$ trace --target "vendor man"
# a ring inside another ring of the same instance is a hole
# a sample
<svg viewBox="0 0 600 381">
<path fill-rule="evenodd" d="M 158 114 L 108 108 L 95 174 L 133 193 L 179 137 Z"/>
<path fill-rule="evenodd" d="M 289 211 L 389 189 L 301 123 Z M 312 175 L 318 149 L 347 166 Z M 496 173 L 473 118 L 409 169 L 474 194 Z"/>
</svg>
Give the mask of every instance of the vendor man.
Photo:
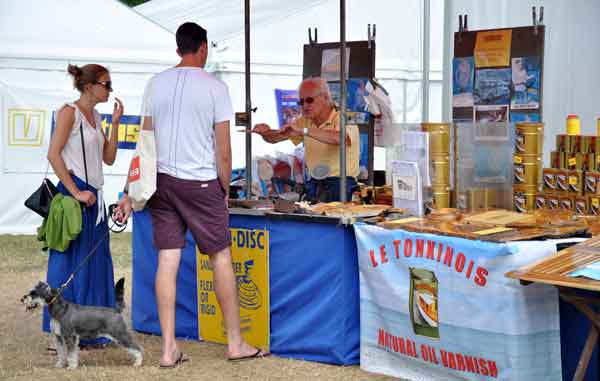
<svg viewBox="0 0 600 381">
<path fill-rule="evenodd" d="M 306 166 L 311 176 L 308 186 L 308 192 L 309 198 L 325 202 L 340 201 L 340 151 L 339 114 L 333 103 L 327 82 L 320 78 L 309 78 L 302 81 L 299 88 L 299 103 L 303 115 L 290 124 L 286 124 L 279 130 L 272 129 L 266 124 L 256 124 L 252 131 L 262 136 L 264 140 L 270 143 L 276 143 L 289 139 L 297 145 L 304 140 Z M 351 201 L 353 189 L 356 185 L 356 177 L 359 173 L 359 131 L 357 125 L 346 125 L 346 132 L 346 199 Z M 320 177 L 323 172 L 328 173 L 326 178 L 318 180 L 314 177 Z"/>
</svg>

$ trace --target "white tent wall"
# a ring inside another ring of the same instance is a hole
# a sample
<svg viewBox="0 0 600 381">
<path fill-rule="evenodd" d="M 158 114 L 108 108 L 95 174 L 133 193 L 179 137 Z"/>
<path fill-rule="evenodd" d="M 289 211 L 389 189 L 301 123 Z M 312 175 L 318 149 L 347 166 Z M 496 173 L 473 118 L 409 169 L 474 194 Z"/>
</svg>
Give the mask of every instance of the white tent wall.
<svg viewBox="0 0 600 381">
<path fill-rule="evenodd" d="M 483 1 L 475 0 L 448 0 L 446 22 L 450 31 L 454 32 L 458 30 L 458 14 L 468 14 L 468 30 L 500 28 L 532 25 L 531 6 L 539 7 L 544 6 L 545 42 L 545 52 L 543 74 L 543 120 L 545 124 L 544 141 L 544 164 L 549 166 L 549 153 L 555 146 L 555 135 L 566 131 L 566 118 L 568 114 L 576 114 L 581 118 L 582 134 L 596 135 L 596 119 L 600 116 L 600 73 L 597 66 L 600 61 L 600 44 L 597 39 L 600 34 L 600 1 L 590 0 L 565 1 L 561 0 L 541 0 L 533 1 L 511 0 Z M 453 43 L 452 35 L 444 36 L 449 42 L 445 68 L 446 72 L 445 94 L 452 87 L 450 74 Z M 445 106 L 450 109 L 450 104 Z"/>
<path fill-rule="evenodd" d="M 24 207 L 23 202 L 39 185 L 45 174 L 47 163 L 46 157 L 50 136 L 52 112 L 66 102 L 77 100 L 77 94 L 66 71 L 68 63 L 78 64 L 99 63 L 109 68 L 115 89 L 113 94 L 124 101 L 126 115 L 139 115 L 142 93 L 146 82 L 151 76 L 176 62 L 173 34 L 139 15 L 115 0 L 96 0 L 93 4 L 80 0 L 3 0 L 0 15 L 0 208 L 0 233 L 34 233 L 42 219 Z M 131 150 L 119 150 L 115 166 L 105 166 L 105 180 L 104 191 L 107 204 L 115 201 L 124 184 L 128 164 L 132 154 Z M 101 113 L 112 113 L 112 96 L 110 101 L 97 107 Z"/>
</svg>

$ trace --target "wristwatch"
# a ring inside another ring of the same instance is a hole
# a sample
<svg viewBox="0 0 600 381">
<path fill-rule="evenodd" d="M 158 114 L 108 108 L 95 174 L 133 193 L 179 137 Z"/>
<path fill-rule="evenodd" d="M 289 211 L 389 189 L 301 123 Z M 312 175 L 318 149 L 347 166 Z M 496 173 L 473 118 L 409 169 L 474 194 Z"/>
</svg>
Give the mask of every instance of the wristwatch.
<svg viewBox="0 0 600 381">
<path fill-rule="evenodd" d="M 308 136 L 308 127 L 304 127 L 303 130 L 303 134 L 304 136 Z"/>
</svg>

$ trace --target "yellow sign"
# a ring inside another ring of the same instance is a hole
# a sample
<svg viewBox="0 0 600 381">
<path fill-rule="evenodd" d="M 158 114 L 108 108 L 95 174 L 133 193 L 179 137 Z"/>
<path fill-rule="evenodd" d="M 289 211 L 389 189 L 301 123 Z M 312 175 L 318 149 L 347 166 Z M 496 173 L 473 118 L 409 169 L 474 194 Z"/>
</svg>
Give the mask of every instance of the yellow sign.
<svg viewBox="0 0 600 381">
<path fill-rule="evenodd" d="M 515 155 L 514 158 L 514 163 L 517 164 L 521 164 L 523 161 L 522 157 L 520 156 Z"/>
<path fill-rule="evenodd" d="M 42 146 L 46 121 L 46 111 L 37 109 L 8 109 L 8 146 L 19 146 L 38 147 Z"/>
<path fill-rule="evenodd" d="M 237 279 L 240 304 L 240 320 L 242 335 L 247 342 L 259 348 L 269 349 L 270 317 L 269 286 L 269 234 L 267 230 L 231 228 L 232 240 L 231 252 L 234 272 Z M 227 344 L 226 333 L 221 311 L 214 291 L 213 274 L 210 264 L 209 257 L 197 251 L 197 268 L 199 336 L 207 341 Z"/>
<path fill-rule="evenodd" d="M 512 33 L 512 29 L 507 29 L 505 30 L 500 30 L 477 32 L 474 55 L 476 67 L 505 67 L 510 65 L 510 57 Z"/>
</svg>

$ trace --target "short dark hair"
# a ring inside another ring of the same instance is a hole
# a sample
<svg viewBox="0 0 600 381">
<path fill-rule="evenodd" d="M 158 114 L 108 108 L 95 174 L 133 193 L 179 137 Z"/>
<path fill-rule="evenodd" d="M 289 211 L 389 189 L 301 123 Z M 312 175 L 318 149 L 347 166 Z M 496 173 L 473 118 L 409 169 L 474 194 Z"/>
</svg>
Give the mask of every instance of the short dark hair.
<svg viewBox="0 0 600 381">
<path fill-rule="evenodd" d="M 207 31 L 203 28 L 197 24 L 193 22 L 186 22 L 178 27 L 176 34 L 176 41 L 178 49 L 181 54 L 196 53 L 200 47 L 202 43 L 207 43 Z"/>
</svg>

